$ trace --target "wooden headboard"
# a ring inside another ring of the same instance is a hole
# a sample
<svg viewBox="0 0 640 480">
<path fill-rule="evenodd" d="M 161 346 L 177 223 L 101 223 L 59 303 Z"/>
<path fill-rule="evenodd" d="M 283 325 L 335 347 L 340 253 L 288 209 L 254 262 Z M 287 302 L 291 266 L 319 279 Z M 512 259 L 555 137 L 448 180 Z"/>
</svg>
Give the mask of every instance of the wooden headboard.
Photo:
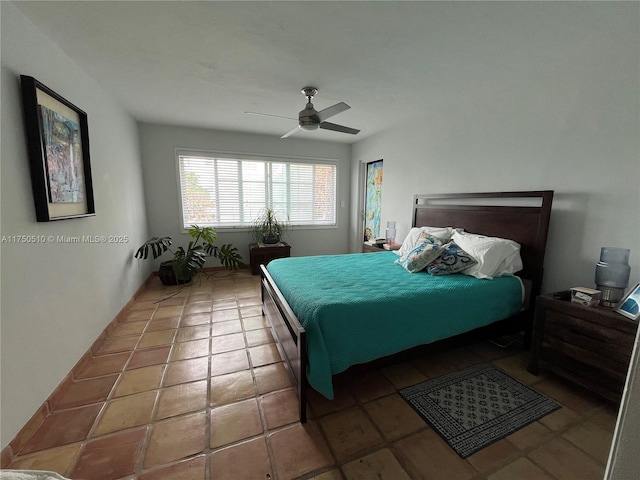
<svg viewBox="0 0 640 480">
<path fill-rule="evenodd" d="M 457 227 L 469 232 L 489 236 L 501 237 L 517 241 L 521 246 L 521 255 L 524 268 L 518 275 L 522 278 L 530 281 L 529 303 L 528 307 L 532 309 L 535 297 L 540 294 L 548 230 L 553 194 L 552 190 L 538 191 L 444 194 L 426 194 L 414 196 L 413 226 Z"/>
</svg>

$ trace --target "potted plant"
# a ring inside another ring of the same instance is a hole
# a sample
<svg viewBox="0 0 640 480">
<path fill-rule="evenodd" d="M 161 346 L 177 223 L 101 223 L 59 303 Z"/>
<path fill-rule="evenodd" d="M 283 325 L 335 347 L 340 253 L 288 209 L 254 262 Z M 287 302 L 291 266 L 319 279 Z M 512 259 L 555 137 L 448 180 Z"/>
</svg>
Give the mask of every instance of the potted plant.
<svg viewBox="0 0 640 480">
<path fill-rule="evenodd" d="M 266 208 L 262 213 L 255 218 L 250 229 L 251 236 L 256 243 L 263 243 L 269 245 L 278 244 L 282 239 L 284 234 L 288 228 L 288 220 L 283 217 L 270 208 Z"/>
<path fill-rule="evenodd" d="M 220 247 L 213 245 L 217 239 L 217 230 L 212 227 L 200 227 L 196 225 L 192 225 L 187 232 L 192 239 L 186 249 L 181 246 L 174 250 L 171 249 L 172 241 L 171 237 L 153 237 L 146 241 L 136 252 L 135 258 L 147 259 L 150 253 L 154 260 L 167 251 L 173 253 L 173 259 L 160 263 L 159 276 L 164 285 L 173 285 L 187 283 L 203 269 L 207 256 L 213 256 L 219 259 L 222 265 L 231 270 L 236 270 L 244 264 L 236 248 L 229 244 L 225 244 Z"/>
</svg>

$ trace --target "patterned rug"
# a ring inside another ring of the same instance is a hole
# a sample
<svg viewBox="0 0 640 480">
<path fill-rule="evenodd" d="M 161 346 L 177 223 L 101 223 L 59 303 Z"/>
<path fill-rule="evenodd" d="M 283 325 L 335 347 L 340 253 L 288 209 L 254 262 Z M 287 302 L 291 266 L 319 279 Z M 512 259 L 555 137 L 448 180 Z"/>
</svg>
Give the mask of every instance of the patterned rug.
<svg viewBox="0 0 640 480">
<path fill-rule="evenodd" d="M 400 390 L 400 395 L 425 419 L 462 458 L 466 458 L 472 454 L 552 412 L 561 407 L 558 404 L 519 382 L 488 364 L 481 364 Z"/>
</svg>

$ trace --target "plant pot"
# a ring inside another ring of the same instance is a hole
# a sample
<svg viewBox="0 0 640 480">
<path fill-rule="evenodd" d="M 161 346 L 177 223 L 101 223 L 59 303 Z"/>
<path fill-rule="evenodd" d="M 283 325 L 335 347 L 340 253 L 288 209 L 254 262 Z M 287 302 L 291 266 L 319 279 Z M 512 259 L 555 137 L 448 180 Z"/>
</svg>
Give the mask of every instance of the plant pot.
<svg viewBox="0 0 640 480">
<path fill-rule="evenodd" d="M 173 269 L 172 262 L 171 260 L 160 263 L 158 275 L 162 284 L 167 286 L 178 285 L 189 283 L 190 279 L 187 281 L 182 281 L 178 280 Z"/>
<path fill-rule="evenodd" d="M 264 235 L 263 238 L 263 243 L 267 245 L 270 245 L 279 243 L 279 236 L 275 235 Z"/>
</svg>

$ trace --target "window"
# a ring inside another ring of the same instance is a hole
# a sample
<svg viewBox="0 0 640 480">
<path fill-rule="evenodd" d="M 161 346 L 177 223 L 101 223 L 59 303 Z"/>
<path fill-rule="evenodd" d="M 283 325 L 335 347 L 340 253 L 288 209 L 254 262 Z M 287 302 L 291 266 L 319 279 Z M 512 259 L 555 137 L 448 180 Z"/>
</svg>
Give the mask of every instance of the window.
<svg viewBox="0 0 640 480">
<path fill-rule="evenodd" d="M 186 229 L 192 224 L 217 227 L 247 227 L 267 207 L 279 213 L 286 215 L 291 225 L 318 226 L 336 226 L 336 174 L 337 168 L 335 163 L 308 163 L 302 160 L 296 161 L 271 160 L 178 154 L 178 161 L 183 223 Z"/>
</svg>

